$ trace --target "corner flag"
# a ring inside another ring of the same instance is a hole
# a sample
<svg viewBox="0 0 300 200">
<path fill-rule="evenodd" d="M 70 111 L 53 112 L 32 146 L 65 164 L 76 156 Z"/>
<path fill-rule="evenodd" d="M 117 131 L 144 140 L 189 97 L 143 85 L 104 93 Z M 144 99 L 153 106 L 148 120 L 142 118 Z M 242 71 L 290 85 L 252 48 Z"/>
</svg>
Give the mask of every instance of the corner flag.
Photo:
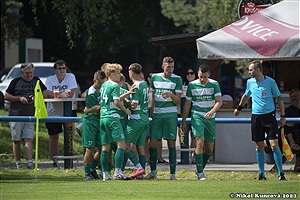
<svg viewBox="0 0 300 200">
<path fill-rule="evenodd" d="M 44 100 L 40 86 L 40 80 L 37 80 L 37 82 L 34 91 L 34 102 L 35 112 L 34 116 L 36 117 L 36 143 L 35 162 L 35 179 L 37 179 L 38 155 L 38 141 L 39 123 L 39 119 L 41 118 L 45 118 L 48 116 Z"/>
<path fill-rule="evenodd" d="M 292 161 L 292 160 L 294 156 L 294 155 L 285 137 L 284 130 L 283 126 L 281 129 L 282 148 L 283 154 L 286 158 L 288 161 Z"/>
<path fill-rule="evenodd" d="M 40 80 L 38 80 L 35 87 L 34 92 L 34 102 L 35 112 L 34 116 L 39 119 L 42 118 L 46 118 L 48 116 L 47 113 L 45 104 L 44 100 L 40 86 Z"/>
</svg>

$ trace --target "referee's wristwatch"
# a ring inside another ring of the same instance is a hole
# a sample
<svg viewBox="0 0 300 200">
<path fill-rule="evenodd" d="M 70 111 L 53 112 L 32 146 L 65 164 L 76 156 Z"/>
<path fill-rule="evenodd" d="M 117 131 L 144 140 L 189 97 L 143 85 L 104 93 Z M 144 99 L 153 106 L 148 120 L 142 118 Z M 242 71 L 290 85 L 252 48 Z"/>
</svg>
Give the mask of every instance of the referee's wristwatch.
<svg viewBox="0 0 300 200">
<path fill-rule="evenodd" d="M 285 118 L 285 115 L 280 115 L 281 118 Z"/>
</svg>

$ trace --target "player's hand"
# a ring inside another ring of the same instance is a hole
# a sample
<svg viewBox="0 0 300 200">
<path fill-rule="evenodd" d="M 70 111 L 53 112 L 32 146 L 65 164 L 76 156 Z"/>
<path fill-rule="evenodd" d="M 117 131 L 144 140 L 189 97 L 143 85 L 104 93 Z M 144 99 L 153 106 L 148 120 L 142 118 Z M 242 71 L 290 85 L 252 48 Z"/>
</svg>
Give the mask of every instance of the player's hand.
<svg viewBox="0 0 300 200">
<path fill-rule="evenodd" d="M 207 112 L 204 116 L 204 118 L 208 119 L 212 118 L 214 113 L 211 111 Z"/>
<path fill-rule="evenodd" d="M 172 96 L 174 94 L 168 91 L 165 92 L 163 92 L 162 95 L 163 98 L 166 99 Z"/>
<path fill-rule="evenodd" d="M 238 116 L 240 112 L 241 111 L 239 111 L 236 109 L 234 109 L 233 114 L 234 116 Z"/>
<path fill-rule="evenodd" d="M 131 113 L 131 111 L 127 108 L 125 113 L 128 115 L 132 114 Z"/>
</svg>

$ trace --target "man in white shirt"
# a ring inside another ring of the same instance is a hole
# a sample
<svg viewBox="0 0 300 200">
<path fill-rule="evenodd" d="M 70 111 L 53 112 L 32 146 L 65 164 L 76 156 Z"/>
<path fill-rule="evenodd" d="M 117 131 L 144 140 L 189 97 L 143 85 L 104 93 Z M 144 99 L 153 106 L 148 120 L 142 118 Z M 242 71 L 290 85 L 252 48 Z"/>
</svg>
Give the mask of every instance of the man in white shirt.
<svg viewBox="0 0 300 200">
<path fill-rule="evenodd" d="M 77 86 L 77 83 L 74 74 L 70 73 L 67 73 L 67 66 L 64 60 L 59 60 L 55 62 L 54 67 L 55 75 L 48 77 L 45 83 L 47 90 L 47 98 L 54 98 L 54 92 L 52 91 L 59 90 L 59 98 L 75 98 Z M 53 160 L 53 166 L 54 168 L 58 167 L 58 161 L 52 157 L 59 155 L 59 144 L 58 146 L 59 133 L 63 132 L 62 127 L 63 123 L 59 123 L 55 122 L 53 123 L 47 122 L 46 126 L 48 130 L 49 138 L 49 147 L 50 155 Z M 53 103 L 47 103 L 47 108 L 48 116 L 63 116 L 63 102 L 57 102 Z M 72 106 L 72 116 L 76 116 L 76 114 Z"/>
</svg>

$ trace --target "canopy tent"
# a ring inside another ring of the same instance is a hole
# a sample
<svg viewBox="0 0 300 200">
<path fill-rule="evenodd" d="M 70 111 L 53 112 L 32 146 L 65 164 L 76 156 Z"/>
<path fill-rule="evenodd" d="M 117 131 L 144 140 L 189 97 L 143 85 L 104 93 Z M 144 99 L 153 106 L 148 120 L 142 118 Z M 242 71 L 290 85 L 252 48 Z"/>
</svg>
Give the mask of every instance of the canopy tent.
<svg viewBox="0 0 300 200">
<path fill-rule="evenodd" d="M 196 42 L 198 53 L 198 57 L 201 59 L 228 59 L 232 60 L 250 58 L 248 59 L 281 60 L 300 60 L 300 35 L 299 16 L 300 4 L 299 0 L 289 0 L 278 3 L 256 13 L 246 17 L 223 28 L 197 39 Z"/>
</svg>

